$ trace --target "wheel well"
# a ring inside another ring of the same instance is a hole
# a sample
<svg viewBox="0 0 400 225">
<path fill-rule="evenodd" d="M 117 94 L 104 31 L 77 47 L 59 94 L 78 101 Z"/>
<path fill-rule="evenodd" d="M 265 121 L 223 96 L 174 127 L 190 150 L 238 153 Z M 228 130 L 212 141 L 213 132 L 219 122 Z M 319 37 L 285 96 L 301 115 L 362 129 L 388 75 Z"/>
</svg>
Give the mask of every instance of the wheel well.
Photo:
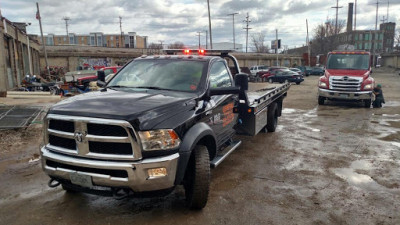
<svg viewBox="0 0 400 225">
<path fill-rule="evenodd" d="M 212 135 L 208 135 L 206 136 L 205 136 L 198 141 L 197 145 L 202 145 L 207 147 L 209 154 L 210 158 L 210 162 L 216 155 L 216 142 Z"/>
</svg>

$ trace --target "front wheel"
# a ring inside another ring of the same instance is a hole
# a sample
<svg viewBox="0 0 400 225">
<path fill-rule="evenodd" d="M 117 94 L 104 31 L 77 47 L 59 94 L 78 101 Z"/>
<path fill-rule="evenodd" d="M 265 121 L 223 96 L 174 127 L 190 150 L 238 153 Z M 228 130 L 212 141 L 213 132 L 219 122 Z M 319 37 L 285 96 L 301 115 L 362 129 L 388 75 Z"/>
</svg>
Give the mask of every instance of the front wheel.
<svg viewBox="0 0 400 225">
<path fill-rule="evenodd" d="M 201 209 L 205 207 L 207 203 L 210 183 L 210 162 L 208 150 L 205 146 L 197 145 L 190 156 L 188 167 L 185 176 L 184 186 L 187 206 L 191 209 Z"/>
<path fill-rule="evenodd" d="M 299 85 L 300 83 L 301 82 L 296 82 L 296 85 Z"/>
<path fill-rule="evenodd" d="M 320 105 L 324 105 L 325 101 L 325 98 L 320 96 L 318 98 L 318 104 Z"/>
</svg>

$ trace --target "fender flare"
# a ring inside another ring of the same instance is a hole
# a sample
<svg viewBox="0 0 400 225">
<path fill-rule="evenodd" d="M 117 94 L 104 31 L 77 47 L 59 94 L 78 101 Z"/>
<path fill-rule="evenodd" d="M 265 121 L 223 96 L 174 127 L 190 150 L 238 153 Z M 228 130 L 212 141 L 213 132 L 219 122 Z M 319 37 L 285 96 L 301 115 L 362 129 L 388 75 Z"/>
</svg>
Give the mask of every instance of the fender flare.
<svg viewBox="0 0 400 225">
<path fill-rule="evenodd" d="M 188 130 L 184 136 L 183 141 L 181 144 L 179 151 L 179 156 L 175 180 L 175 185 L 177 185 L 181 183 L 184 177 L 187 165 L 191 155 L 192 151 L 198 142 L 203 138 L 207 136 L 211 136 L 214 140 L 216 144 L 216 138 L 214 133 L 212 129 L 206 123 L 202 122 L 195 125 Z M 210 153 L 210 158 L 213 154 Z"/>
</svg>

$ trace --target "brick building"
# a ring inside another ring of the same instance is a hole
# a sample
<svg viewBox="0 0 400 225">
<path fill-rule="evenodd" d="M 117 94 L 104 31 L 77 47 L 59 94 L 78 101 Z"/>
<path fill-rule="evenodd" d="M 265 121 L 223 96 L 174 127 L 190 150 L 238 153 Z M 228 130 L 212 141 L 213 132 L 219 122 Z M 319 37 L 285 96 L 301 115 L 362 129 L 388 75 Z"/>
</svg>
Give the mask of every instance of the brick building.
<svg viewBox="0 0 400 225">
<path fill-rule="evenodd" d="M 67 37 L 67 35 L 57 35 L 51 34 L 45 35 L 46 46 L 70 45 L 93 46 L 101 47 L 120 48 L 120 47 L 127 48 L 147 48 L 148 46 L 147 36 L 140 36 L 135 33 L 137 32 L 128 32 L 128 34 L 105 34 L 101 32 L 93 32 L 88 34 L 82 34 L 69 33 Z"/>
</svg>

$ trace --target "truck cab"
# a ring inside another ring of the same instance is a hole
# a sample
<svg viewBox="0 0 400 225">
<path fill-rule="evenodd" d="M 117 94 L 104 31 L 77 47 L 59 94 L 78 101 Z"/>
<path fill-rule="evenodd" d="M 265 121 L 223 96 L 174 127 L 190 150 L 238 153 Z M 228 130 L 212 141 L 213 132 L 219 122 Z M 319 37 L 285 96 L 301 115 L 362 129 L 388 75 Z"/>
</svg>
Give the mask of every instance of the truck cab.
<svg viewBox="0 0 400 225">
<path fill-rule="evenodd" d="M 338 100 L 359 101 L 363 101 L 366 108 L 370 108 L 371 105 L 372 91 L 374 87 L 374 80 L 371 76 L 371 58 L 369 52 L 361 51 L 333 51 L 328 54 L 324 75 L 319 78 L 319 94 L 318 101 L 319 105 L 323 105 L 326 100 Z"/>
</svg>

